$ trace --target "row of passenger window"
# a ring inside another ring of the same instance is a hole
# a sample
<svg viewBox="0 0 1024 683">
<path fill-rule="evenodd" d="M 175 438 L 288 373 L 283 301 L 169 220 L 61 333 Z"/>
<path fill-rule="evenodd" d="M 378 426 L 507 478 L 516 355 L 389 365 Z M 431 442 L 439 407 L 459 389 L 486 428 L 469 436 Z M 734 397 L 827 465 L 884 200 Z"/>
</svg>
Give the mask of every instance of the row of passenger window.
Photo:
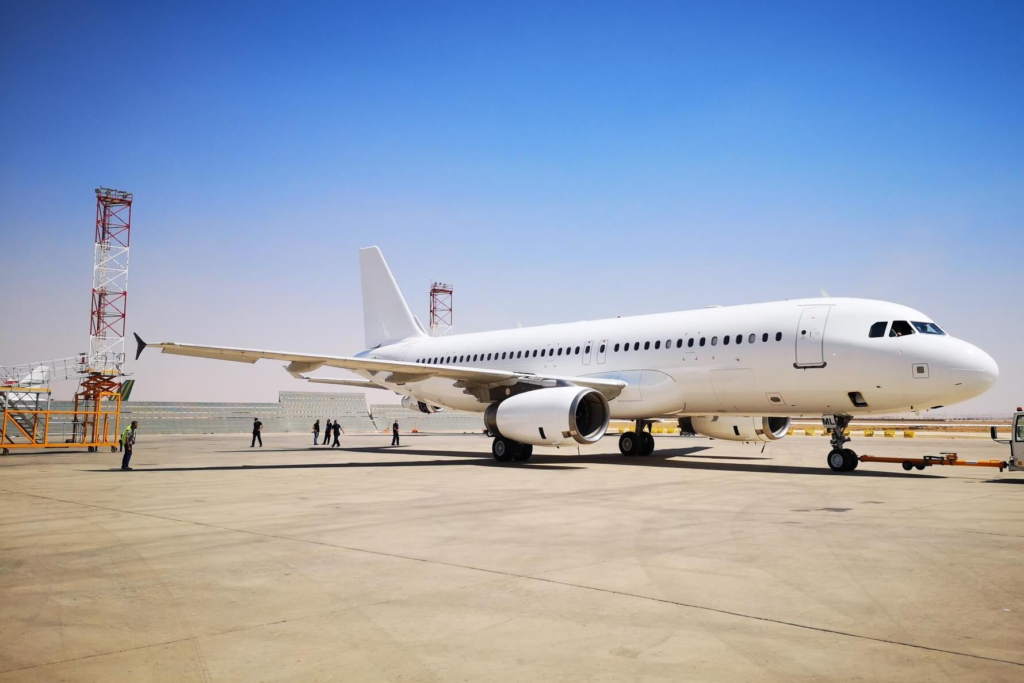
<svg viewBox="0 0 1024 683">
<path fill-rule="evenodd" d="M 707 337 L 696 338 L 692 337 L 686 341 L 687 348 L 691 348 L 695 346 L 704 347 L 708 341 Z M 733 339 L 732 335 L 725 335 L 722 339 L 722 345 L 728 345 L 734 339 L 737 345 L 744 343 L 744 334 L 737 334 Z M 747 337 L 747 344 L 754 344 L 757 340 L 756 333 L 750 333 Z M 710 341 L 710 346 L 718 346 L 719 336 L 711 336 Z M 769 333 L 763 333 L 760 338 L 763 343 L 769 341 Z M 621 344 L 623 353 L 630 350 L 630 343 Z M 640 342 L 634 342 L 631 349 L 635 351 L 640 350 Z M 676 339 L 675 348 L 681 348 L 683 344 L 683 339 Z M 654 350 L 661 349 L 661 341 L 654 341 Z M 781 341 L 782 333 L 778 331 L 775 335 L 775 341 Z M 643 344 L 644 350 L 649 350 L 652 343 L 648 341 Z M 665 349 L 672 347 L 672 340 L 670 339 L 665 342 Z M 620 344 L 616 343 L 613 348 L 614 352 L 620 352 Z"/>
<path fill-rule="evenodd" d="M 514 359 L 538 357 L 581 355 L 581 346 L 568 346 L 563 348 L 520 351 L 482 354 L 463 355 L 417 359 L 416 363 L 433 364 L 444 364 Z M 634 352 L 640 350 L 640 342 L 616 343 L 613 348 L 613 352 L 629 352 L 631 345 Z M 707 337 L 696 338 L 690 337 L 686 343 L 688 349 L 695 346 L 704 347 L 708 341 Z M 757 340 L 757 334 L 751 333 L 747 338 L 747 344 L 754 344 Z M 744 335 L 737 334 L 734 341 L 738 345 L 744 343 Z M 719 336 L 711 336 L 710 346 L 718 346 Z M 722 345 L 729 345 L 732 338 L 730 334 L 722 338 Z M 582 346 L 584 355 L 591 354 L 591 345 Z M 660 350 L 663 343 L 659 340 L 654 342 L 653 350 Z M 664 349 L 672 348 L 673 340 L 669 339 L 664 342 Z M 769 333 L 762 333 L 761 342 L 769 342 Z M 684 339 L 676 339 L 675 348 L 682 348 Z M 643 350 L 650 350 L 652 342 L 648 341 L 643 343 Z M 606 353 L 606 344 L 602 343 L 598 349 L 601 354 Z M 778 332 L 774 335 L 775 341 L 782 341 L 782 333 Z"/>
</svg>

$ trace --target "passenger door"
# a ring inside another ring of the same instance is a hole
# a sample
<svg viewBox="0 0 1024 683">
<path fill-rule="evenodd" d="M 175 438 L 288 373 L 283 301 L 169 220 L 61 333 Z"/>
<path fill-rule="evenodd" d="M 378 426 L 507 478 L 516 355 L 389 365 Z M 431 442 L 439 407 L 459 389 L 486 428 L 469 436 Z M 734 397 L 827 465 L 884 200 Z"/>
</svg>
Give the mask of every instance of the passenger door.
<svg viewBox="0 0 1024 683">
<path fill-rule="evenodd" d="M 800 368 L 821 368 L 826 366 L 823 350 L 823 339 L 830 306 L 808 306 L 803 309 L 796 332 L 795 361 L 794 366 Z"/>
</svg>

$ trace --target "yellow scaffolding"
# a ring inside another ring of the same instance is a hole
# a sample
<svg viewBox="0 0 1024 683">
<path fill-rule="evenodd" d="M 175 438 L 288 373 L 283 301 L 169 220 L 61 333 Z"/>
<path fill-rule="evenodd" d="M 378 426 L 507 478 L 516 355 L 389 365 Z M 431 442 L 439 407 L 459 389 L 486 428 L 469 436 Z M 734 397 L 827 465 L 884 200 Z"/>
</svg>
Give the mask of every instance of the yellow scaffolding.
<svg viewBox="0 0 1024 683">
<path fill-rule="evenodd" d="M 24 409 L 10 406 L 5 402 L 0 429 L 0 444 L 5 455 L 12 449 L 53 448 L 72 448 L 84 446 L 92 453 L 102 447 L 110 447 L 113 452 L 118 449 L 121 412 L 121 393 L 116 391 L 101 391 L 93 399 L 80 403 L 76 410 Z M 16 393 L 20 395 L 49 393 L 49 388 L 12 387 L 0 387 L 0 392 Z M 58 416 L 73 416 L 69 421 Z M 66 429 L 70 424 L 71 430 L 70 436 Z"/>
</svg>

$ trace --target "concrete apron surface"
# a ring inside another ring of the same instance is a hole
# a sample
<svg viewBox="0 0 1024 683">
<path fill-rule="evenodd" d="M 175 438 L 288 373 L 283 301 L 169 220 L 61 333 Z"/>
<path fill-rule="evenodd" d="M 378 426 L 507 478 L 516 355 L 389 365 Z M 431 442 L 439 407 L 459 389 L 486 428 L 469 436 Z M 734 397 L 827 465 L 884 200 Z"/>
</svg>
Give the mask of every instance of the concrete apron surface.
<svg viewBox="0 0 1024 683">
<path fill-rule="evenodd" d="M 0 457 L 0 681 L 698 681 L 887 680 L 1022 681 L 1024 671 L 1024 475 L 958 467 L 904 473 L 898 466 L 865 464 L 849 475 L 827 470 L 825 438 L 788 438 L 766 446 L 659 435 L 654 456 L 621 458 L 613 436 L 583 450 L 540 448 L 526 465 L 497 465 L 484 436 L 404 435 L 401 447 L 390 448 L 390 435 L 349 436 L 339 449 L 314 448 L 300 435 L 264 435 L 264 448 L 250 449 L 248 436 L 147 437 L 142 427 L 130 473 L 119 471 L 119 453 L 55 452 Z M 958 449 L 963 457 L 1006 458 L 998 444 L 927 440 L 854 439 L 855 450 L 878 455 L 917 455 Z"/>
</svg>

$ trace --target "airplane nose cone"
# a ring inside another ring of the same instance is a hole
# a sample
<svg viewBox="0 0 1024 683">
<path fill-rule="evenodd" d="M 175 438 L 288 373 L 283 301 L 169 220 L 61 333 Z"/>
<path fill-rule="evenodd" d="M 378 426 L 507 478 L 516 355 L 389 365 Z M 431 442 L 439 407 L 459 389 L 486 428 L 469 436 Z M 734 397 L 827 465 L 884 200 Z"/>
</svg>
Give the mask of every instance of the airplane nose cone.
<svg viewBox="0 0 1024 683">
<path fill-rule="evenodd" d="M 968 344 L 967 352 L 951 369 L 954 383 L 966 393 L 973 397 L 983 393 L 993 386 L 999 377 L 999 369 L 997 364 L 991 356 L 979 348 Z"/>
</svg>

